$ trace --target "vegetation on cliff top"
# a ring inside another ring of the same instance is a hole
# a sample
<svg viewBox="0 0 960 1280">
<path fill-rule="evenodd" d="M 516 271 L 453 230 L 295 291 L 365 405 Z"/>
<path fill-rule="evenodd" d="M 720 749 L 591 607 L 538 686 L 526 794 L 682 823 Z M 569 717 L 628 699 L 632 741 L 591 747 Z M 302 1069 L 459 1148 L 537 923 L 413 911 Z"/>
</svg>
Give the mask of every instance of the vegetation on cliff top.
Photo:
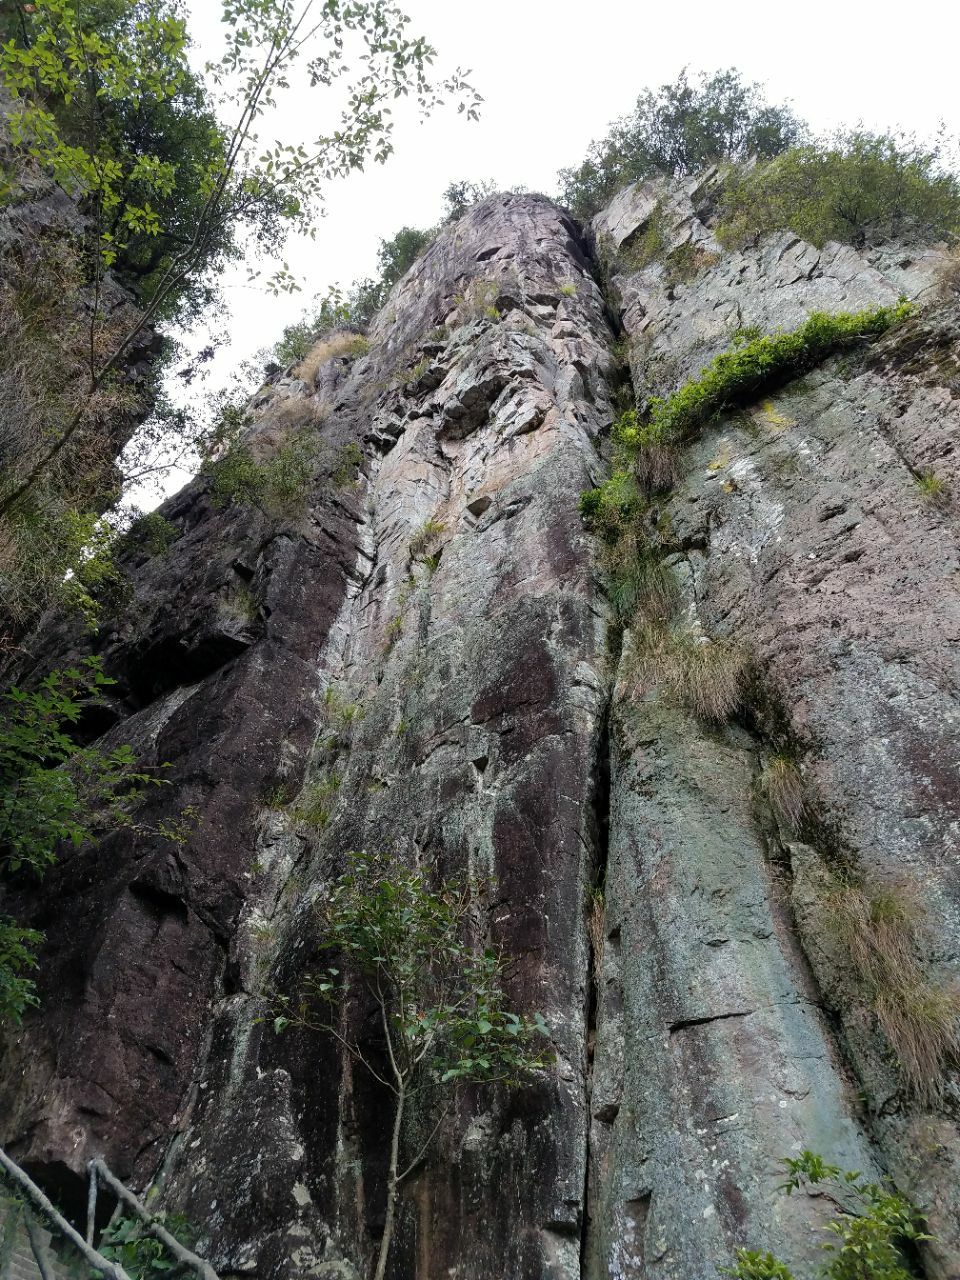
<svg viewBox="0 0 960 1280">
<path fill-rule="evenodd" d="M 715 163 L 774 157 L 804 139 L 806 128 L 786 103 L 776 106 L 766 103 L 760 86 L 748 82 L 733 68 L 702 75 L 692 84 L 685 69 L 674 83 L 641 93 L 632 114 L 615 122 L 605 138 L 592 144 L 581 165 L 560 171 L 560 199 L 583 221 L 595 215 L 624 185 L 658 175 L 682 178 Z"/>
</svg>

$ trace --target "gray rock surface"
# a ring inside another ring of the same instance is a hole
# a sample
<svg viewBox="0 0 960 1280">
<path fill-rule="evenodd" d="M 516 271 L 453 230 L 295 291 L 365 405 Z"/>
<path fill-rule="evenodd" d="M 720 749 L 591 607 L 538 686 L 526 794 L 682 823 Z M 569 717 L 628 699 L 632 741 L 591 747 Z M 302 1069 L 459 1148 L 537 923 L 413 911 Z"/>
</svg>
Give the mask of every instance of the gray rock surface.
<svg viewBox="0 0 960 1280">
<path fill-rule="evenodd" d="M 840 867 L 876 886 L 892 885 L 922 905 L 927 924 L 929 973 L 943 991 L 955 984 L 958 964 L 958 830 L 957 529 L 954 500 L 926 501 L 917 478 L 931 470 L 956 494 L 960 428 L 957 306 L 939 298 L 940 250 L 890 247 L 862 254 L 837 244 L 820 251 L 784 231 L 741 253 L 722 253 L 698 215 L 713 177 L 668 194 L 668 244 L 703 243 L 718 255 L 685 283 L 667 284 L 661 262 L 636 271 L 614 257 L 613 286 L 621 301 L 637 396 L 668 393 L 701 370 L 741 326 L 790 330 L 814 310 L 847 311 L 891 303 L 904 291 L 925 304 L 925 312 L 867 350 L 850 353 L 709 427 L 684 453 L 685 477 L 663 504 L 664 551 L 673 554 L 688 616 L 707 634 L 746 645 L 763 675 L 763 695 L 748 713 L 739 778 L 729 765 L 718 792 L 711 774 L 731 748 L 714 736 L 709 759 L 689 768 L 698 730 L 648 729 L 663 713 L 644 703 L 639 710 L 641 744 L 614 773 L 609 871 L 644 885 L 659 874 L 656 912 L 639 927 L 645 939 L 612 1004 L 613 1042 L 623 1021 L 665 1044 L 671 1018 L 711 1017 L 698 1032 L 709 1056 L 681 1067 L 668 1086 L 627 1072 L 622 1106 L 655 1112 L 651 1130 L 641 1125 L 629 1153 L 647 1152 L 645 1238 L 648 1251 L 666 1242 L 667 1252 L 627 1274 L 693 1274 L 691 1262 L 669 1271 L 688 1238 L 674 1215 L 695 1217 L 698 1200 L 715 1210 L 726 1236 L 783 1247 L 794 1228 L 762 1221 L 775 1178 L 771 1159 L 808 1145 L 849 1168 L 868 1165 L 863 1139 L 877 1143 L 880 1164 L 928 1214 L 936 1241 L 924 1250 L 930 1275 L 960 1275 L 960 1151 L 955 1064 L 945 1063 L 942 1102 L 926 1108 L 904 1087 L 831 924 L 827 883 Z M 808 804 L 818 830 L 816 853 L 771 827 L 756 853 L 757 817 L 748 815 L 760 765 L 783 745 L 797 752 Z M 680 1145 L 704 1076 L 726 1101 L 712 1110 L 748 1114 L 745 1131 L 727 1138 L 724 1175 L 703 1171 Z M 597 235 L 621 246 L 642 229 L 663 192 L 655 184 L 626 190 L 594 224 Z M 719 1203 L 730 1168 L 741 1191 L 760 1180 L 737 1214 Z M 741 898 L 757 895 L 775 921 L 749 927 Z M 781 1130 L 771 1128 L 759 1100 L 779 1094 Z M 759 1007 L 782 1012 L 717 1021 L 724 1011 Z M 673 1004 L 685 983 L 706 1015 Z M 741 824 L 725 858 L 722 840 L 740 808 Z M 835 1039 L 814 1005 L 840 1021 Z M 730 990 L 710 990 L 718 966 Z M 614 1250 L 619 1228 L 613 1225 L 603 1242 Z M 630 1197 L 607 1215 L 621 1221 Z M 689 903 L 678 918 L 672 894 Z M 840 1055 L 848 1067 L 826 1067 Z"/>
</svg>

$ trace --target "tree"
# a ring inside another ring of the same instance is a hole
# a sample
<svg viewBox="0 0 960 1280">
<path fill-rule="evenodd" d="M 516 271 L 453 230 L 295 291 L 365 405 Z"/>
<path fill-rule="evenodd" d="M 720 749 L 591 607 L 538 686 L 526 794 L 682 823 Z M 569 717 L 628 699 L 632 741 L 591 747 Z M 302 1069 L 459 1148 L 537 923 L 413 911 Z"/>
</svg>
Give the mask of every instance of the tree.
<svg viewBox="0 0 960 1280">
<path fill-rule="evenodd" d="M 206 67 L 221 117 L 232 123 L 201 130 L 195 145 L 180 147 L 169 131 L 185 101 L 194 102 L 193 125 L 208 120 L 187 62 L 187 33 L 177 0 L 104 0 L 82 9 L 68 0 L 38 0 L 18 5 L 16 30 L 0 50 L 0 68 L 13 99 L 8 122 L 15 144 L 83 203 L 89 214 L 88 254 L 93 295 L 89 315 L 89 358 L 76 404 L 0 496 L 0 515 L 16 510 L 89 420 L 91 408 L 146 327 L 175 313 L 176 301 L 202 281 L 239 232 L 247 231 L 266 252 L 276 252 L 290 229 L 310 234 L 327 182 L 373 161 L 384 163 L 393 148 L 392 100 L 412 96 L 426 114 L 452 93 L 468 116 L 475 118 L 478 98 L 459 71 L 437 83 L 429 73 L 436 52 L 422 37 L 411 36 L 408 18 L 389 0 L 223 0 L 224 56 Z M 255 130 L 300 63 L 312 88 L 342 87 L 340 126 L 307 146 L 278 142 L 263 146 Z M 145 286 L 139 315 L 105 345 L 97 340 L 108 311 L 103 299 L 108 274 L 125 252 L 128 263 L 142 257 L 152 241 L 158 246 L 144 266 Z M 165 206 L 179 186 L 197 193 L 185 227 Z M 293 286 L 293 278 L 285 264 L 269 280 L 274 290 Z M 145 103 L 151 128 L 137 131 L 134 120 Z M 69 107 L 69 126 L 57 115 L 56 102 Z M 155 141 L 158 127 L 165 145 L 141 152 Z"/>
<path fill-rule="evenodd" d="M 746 82 L 735 68 L 703 74 L 692 85 L 684 68 L 675 83 L 641 93 L 632 114 L 615 122 L 605 138 L 592 144 L 582 165 L 560 171 L 561 199 L 582 220 L 591 217 L 624 185 L 659 174 L 676 178 L 693 173 L 711 164 L 775 156 L 802 139 L 805 128 L 787 105 L 772 106 L 766 102 L 760 85 Z"/>
<path fill-rule="evenodd" d="M 502 987 L 506 964 L 498 950 L 473 946 L 468 936 L 483 883 L 447 881 L 432 889 L 427 874 L 371 854 L 349 854 L 349 869 L 335 880 L 319 911 L 324 947 L 342 956 L 343 969 L 331 968 L 307 978 L 298 997 L 279 997 L 274 1025 L 278 1032 L 290 1025 L 329 1034 L 393 1096 L 393 1118 L 387 1179 L 384 1226 L 374 1270 L 374 1280 L 383 1280 L 394 1228 L 398 1191 L 404 1179 L 418 1166 L 446 1115 L 442 1110 L 425 1142 L 404 1168 L 400 1163 L 403 1123 L 412 1103 L 466 1082 L 515 1084 L 549 1060 L 534 1048 L 534 1040 L 549 1033 L 541 1014 L 525 1017 L 506 1008 Z M 351 1030 L 350 1000 L 372 1007 L 380 1026 L 384 1062 Z"/>
</svg>

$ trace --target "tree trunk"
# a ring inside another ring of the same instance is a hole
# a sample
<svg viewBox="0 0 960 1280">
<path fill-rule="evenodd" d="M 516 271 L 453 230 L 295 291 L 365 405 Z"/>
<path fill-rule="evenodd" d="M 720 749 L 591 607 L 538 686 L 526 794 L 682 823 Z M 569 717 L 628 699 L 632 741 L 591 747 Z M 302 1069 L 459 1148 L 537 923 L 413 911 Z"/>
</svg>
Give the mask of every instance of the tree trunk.
<svg viewBox="0 0 960 1280">
<path fill-rule="evenodd" d="M 400 1138 L 405 1101 L 405 1090 L 401 1084 L 398 1092 L 391 1143 L 390 1162 L 387 1181 L 387 1193 L 384 1224 L 374 1276 L 374 1280 L 384 1280 L 389 1251 L 395 1222 L 396 1204 L 399 1182 L 399 1175 L 398 1171 Z"/>
</svg>

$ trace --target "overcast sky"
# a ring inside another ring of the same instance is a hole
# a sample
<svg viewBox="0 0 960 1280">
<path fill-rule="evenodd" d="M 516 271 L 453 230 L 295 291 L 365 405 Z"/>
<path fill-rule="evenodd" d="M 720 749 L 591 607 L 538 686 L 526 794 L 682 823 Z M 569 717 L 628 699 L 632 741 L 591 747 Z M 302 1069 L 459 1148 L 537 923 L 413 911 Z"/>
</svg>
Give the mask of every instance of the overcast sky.
<svg viewBox="0 0 960 1280">
<path fill-rule="evenodd" d="M 915 0 L 911 3 L 812 0 L 795 7 L 763 0 L 661 0 L 653 5 L 631 0 L 408 0 L 402 6 L 439 51 L 441 68 L 465 67 L 485 100 L 478 124 L 445 110 L 424 124 L 407 119 L 397 131 L 395 155 L 385 164 L 332 186 L 316 240 L 291 244 L 286 258 L 303 285 L 302 294 L 275 299 L 246 284 L 246 272 L 239 267 L 224 281 L 230 346 L 220 349 L 213 375 L 218 382 L 241 360 L 273 341 L 316 293 L 374 272 L 378 240 L 406 224 L 424 226 L 437 221 L 443 189 L 453 179 L 494 179 L 498 184 L 554 192 L 558 168 L 580 162 L 591 140 L 603 135 L 610 121 L 629 110 L 641 89 L 673 80 L 685 64 L 695 71 L 735 66 L 749 79 L 764 82 L 770 100 L 791 99 L 797 112 L 819 130 L 860 120 L 872 127 L 898 126 L 932 135 L 941 120 L 957 130 L 959 12 L 953 0 Z M 261 131 L 291 142 L 320 133 L 331 91 L 294 88 Z M 218 55 L 219 0 L 189 0 L 197 61 Z"/>
<path fill-rule="evenodd" d="M 316 241 L 291 245 L 287 260 L 303 283 L 304 295 L 274 301 L 248 286 L 240 270 L 228 289 L 234 356 L 247 355 L 271 340 L 314 293 L 373 272 L 378 240 L 405 224 L 428 225 L 438 218 L 443 188 L 454 178 L 492 178 L 500 185 L 554 191 L 558 168 L 579 162 L 591 140 L 603 134 L 612 119 L 628 111 L 641 89 L 673 80 L 685 64 L 698 71 L 736 65 L 748 78 L 764 82 L 772 99 L 792 98 L 796 111 L 818 128 L 862 120 L 872 126 L 898 125 L 931 134 L 942 118 L 956 128 L 960 80 L 957 61 L 960 20 L 953 0 L 890 4 L 814 0 L 795 6 L 770 4 L 770 0 L 662 0 L 652 5 L 633 0 L 535 0 L 406 0 L 405 10 L 438 49 L 443 67 L 467 66 L 485 101 L 478 124 L 448 111 L 421 125 L 411 120 L 398 130 L 395 155 L 385 164 L 332 187 Z M 269 125 L 283 139 L 308 136 L 309 125 L 323 114 L 322 90 L 292 92 Z M 191 0 L 192 26 L 200 54 L 217 53 L 218 0 Z"/>
</svg>

